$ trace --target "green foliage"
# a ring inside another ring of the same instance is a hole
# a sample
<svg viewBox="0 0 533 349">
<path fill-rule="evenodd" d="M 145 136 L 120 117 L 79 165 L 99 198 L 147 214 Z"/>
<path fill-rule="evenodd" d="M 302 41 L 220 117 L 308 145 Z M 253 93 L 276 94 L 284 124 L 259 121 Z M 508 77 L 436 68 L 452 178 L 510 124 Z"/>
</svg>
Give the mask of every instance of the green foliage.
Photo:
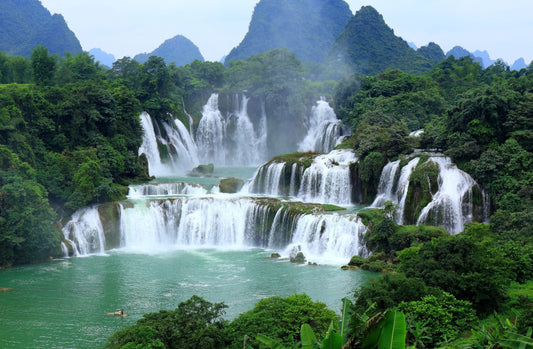
<svg viewBox="0 0 533 349">
<path fill-rule="evenodd" d="M 409 278 L 400 273 L 396 274 L 389 273 L 385 273 L 365 284 L 359 289 L 355 291 L 355 313 L 362 313 L 370 304 L 374 304 L 376 311 L 384 311 L 389 308 L 392 308 L 398 305 L 403 301 L 407 302 L 420 300 L 424 296 L 435 292 L 426 286 L 423 280 L 419 278 Z"/>
<path fill-rule="evenodd" d="M 16 264 L 28 263 L 34 261 L 44 260 L 55 254 L 59 243 L 59 232 L 54 225 L 56 217 L 48 202 L 46 189 L 36 181 L 35 172 L 28 164 L 20 161 L 17 155 L 13 154 L 6 146 L 0 144 L 0 261 L 0 267 Z"/>
<path fill-rule="evenodd" d="M 155 348 L 202 348 L 206 349 L 217 348 L 223 348 L 225 344 L 224 330 L 227 324 L 222 317 L 227 306 L 222 303 L 211 303 L 197 296 L 192 296 L 189 300 L 180 303 L 174 311 L 162 310 L 158 313 L 152 313 L 146 314 L 134 325 L 117 332 L 109 338 L 106 348 L 141 348 L 145 342 Z"/>
<path fill-rule="evenodd" d="M 34 81 L 39 85 L 47 85 L 51 83 L 54 74 L 56 63 L 56 61 L 54 57 L 49 56 L 49 52 L 47 48 L 40 46 L 36 46 L 32 53 L 31 58 L 31 62 L 33 74 Z"/>
<path fill-rule="evenodd" d="M 432 348 L 437 346 L 440 342 L 444 341 L 448 338 L 455 338 L 462 333 L 468 330 L 476 319 L 475 312 L 470 303 L 466 301 L 459 300 L 449 293 L 444 292 L 434 295 L 428 295 L 417 301 L 403 302 L 399 304 L 398 309 L 403 312 L 410 321 L 421 322 L 426 323 L 426 327 L 429 337 L 424 343 L 426 348 Z"/>
<path fill-rule="evenodd" d="M 244 337 L 255 338 L 256 334 L 261 334 L 270 338 L 276 338 L 280 340 L 283 345 L 292 345 L 298 340 L 301 327 L 302 324 L 308 324 L 320 336 L 324 336 L 326 333 L 332 320 L 336 319 L 335 312 L 326 308 L 325 304 L 318 302 L 313 302 L 311 298 L 305 294 L 295 295 L 284 298 L 278 297 L 267 298 L 259 301 L 252 310 L 241 314 L 229 324 L 227 335 L 234 349 L 242 347 Z M 253 340 L 249 344 L 255 347 L 259 344 Z"/>
<path fill-rule="evenodd" d="M 457 298 L 471 302 L 476 310 L 481 313 L 489 313 L 498 308 L 505 299 L 504 286 L 509 283 L 509 275 L 501 268 L 499 260 L 495 252 L 483 245 L 477 244 L 468 236 L 460 234 L 455 236 L 437 238 L 421 245 L 416 249 L 399 255 L 400 263 L 399 270 L 403 272 L 409 277 L 421 278 L 429 286 L 437 287 L 452 294 Z"/>
</svg>

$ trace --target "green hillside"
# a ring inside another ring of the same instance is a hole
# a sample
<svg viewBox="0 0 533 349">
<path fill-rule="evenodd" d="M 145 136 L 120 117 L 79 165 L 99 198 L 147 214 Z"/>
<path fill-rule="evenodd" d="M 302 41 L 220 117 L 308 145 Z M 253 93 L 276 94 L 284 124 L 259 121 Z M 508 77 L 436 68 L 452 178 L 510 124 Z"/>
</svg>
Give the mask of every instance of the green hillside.
<svg viewBox="0 0 533 349">
<path fill-rule="evenodd" d="M 429 70 L 432 66 L 432 62 L 416 52 L 401 38 L 395 35 L 393 30 L 386 24 L 382 16 L 373 8 L 369 6 L 364 6 L 353 16 L 335 42 L 331 54 L 331 59 L 347 65 L 350 69 L 366 75 L 375 75 L 390 69 L 400 69 L 405 72 L 412 73 L 418 73 Z"/>
<path fill-rule="evenodd" d="M 7 55 L 15 55 L 26 56 L 30 54 L 35 46 L 40 45 L 47 47 L 51 54 L 63 54 L 67 52 L 74 54 L 81 52 L 82 48 L 74 33 L 69 29 L 63 17 L 58 14 L 51 15 L 49 11 L 37 0 L 2 0 L 0 3 L 0 51 L 4 51 Z"/>
</svg>

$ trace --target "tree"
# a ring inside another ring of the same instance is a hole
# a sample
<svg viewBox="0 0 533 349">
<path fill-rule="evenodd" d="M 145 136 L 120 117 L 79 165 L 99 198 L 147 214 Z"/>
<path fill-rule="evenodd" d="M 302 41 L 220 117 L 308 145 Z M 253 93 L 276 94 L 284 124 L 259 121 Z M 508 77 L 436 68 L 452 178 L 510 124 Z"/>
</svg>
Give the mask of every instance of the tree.
<svg viewBox="0 0 533 349">
<path fill-rule="evenodd" d="M 41 85 L 49 85 L 52 81 L 55 72 L 56 62 L 55 57 L 49 55 L 48 49 L 44 46 L 38 45 L 34 49 L 31 55 L 31 62 L 34 80 L 36 84 Z"/>
<path fill-rule="evenodd" d="M 224 330 L 226 326 L 226 322 L 222 317 L 227 306 L 223 303 L 211 303 L 195 295 L 188 300 L 180 303 L 174 311 L 162 310 L 157 313 L 146 314 L 134 325 L 113 334 L 109 339 L 106 348 L 146 348 L 141 345 L 147 342 L 153 348 L 182 348 L 201 349 L 224 348 L 225 344 Z"/>
<path fill-rule="evenodd" d="M 241 348 L 245 335 L 249 338 L 255 338 L 257 334 L 261 334 L 271 338 L 276 338 L 281 340 L 284 345 L 292 345 L 298 340 L 300 331 L 302 324 L 308 324 L 320 336 L 324 336 L 328 329 L 332 320 L 336 319 L 335 312 L 327 308 L 325 304 L 320 302 L 313 302 L 311 298 L 304 294 L 296 294 L 285 298 L 277 297 L 268 298 L 259 301 L 252 310 L 241 314 L 229 325 L 227 333 L 232 348 Z M 258 344 L 254 339 L 250 341 L 254 346 Z"/>
</svg>

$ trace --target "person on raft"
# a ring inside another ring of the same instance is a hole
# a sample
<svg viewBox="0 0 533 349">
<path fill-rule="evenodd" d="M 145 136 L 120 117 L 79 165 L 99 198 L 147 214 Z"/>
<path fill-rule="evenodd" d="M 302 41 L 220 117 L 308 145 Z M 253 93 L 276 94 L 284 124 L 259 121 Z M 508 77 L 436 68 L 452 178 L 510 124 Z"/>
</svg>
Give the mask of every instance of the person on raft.
<svg viewBox="0 0 533 349">
<path fill-rule="evenodd" d="M 116 315 L 121 315 L 122 317 L 123 313 L 124 315 L 123 308 L 121 308 L 120 311 L 116 311 L 115 314 Z"/>
</svg>

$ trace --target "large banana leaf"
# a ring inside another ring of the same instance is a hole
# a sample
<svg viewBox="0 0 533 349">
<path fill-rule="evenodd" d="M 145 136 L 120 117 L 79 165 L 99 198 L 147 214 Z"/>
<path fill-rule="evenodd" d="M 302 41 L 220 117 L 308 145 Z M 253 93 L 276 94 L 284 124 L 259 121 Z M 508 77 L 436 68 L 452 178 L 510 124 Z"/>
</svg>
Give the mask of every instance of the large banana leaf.
<svg viewBox="0 0 533 349">
<path fill-rule="evenodd" d="M 405 317 L 402 312 L 394 311 L 389 312 L 384 320 L 382 330 L 379 338 L 378 345 L 378 349 L 405 349 L 406 331 L 406 326 Z"/>
<path fill-rule="evenodd" d="M 315 348 L 317 343 L 317 339 L 311 327 L 307 324 L 302 324 L 301 329 L 300 335 L 301 339 L 302 349 L 311 349 Z"/>
</svg>

